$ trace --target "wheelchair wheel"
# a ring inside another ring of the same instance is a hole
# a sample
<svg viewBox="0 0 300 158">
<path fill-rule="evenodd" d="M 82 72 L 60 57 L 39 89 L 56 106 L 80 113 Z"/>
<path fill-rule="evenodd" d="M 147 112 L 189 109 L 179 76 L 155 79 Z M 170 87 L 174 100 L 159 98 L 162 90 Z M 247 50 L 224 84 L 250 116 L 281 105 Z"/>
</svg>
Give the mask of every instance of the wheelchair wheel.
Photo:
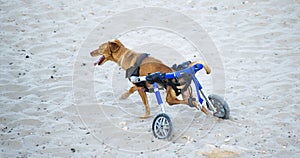
<svg viewBox="0 0 300 158">
<path fill-rule="evenodd" d="M 213 115 L 219 118 L 225 119 L 229 119 L 230 111 L 229 107 L 226 101 L 221 97 L 217 95 L 211 94 L 213 95 L 209 95 L 208 98 L 212 104 L 212 105 L 216 110 L 216 111 Z"/>
<path fill-rule="evenodd" d="M 162 113 L 158 115 L 157 115 L 153 121 L 152 128 L 153 133 L 156 138 L 161 139 L 170 139 L 170 136 L 171 138 L 173 128 L 172 123 L 170 118 L 167 114 L 163 113 Z"/>
</svg>

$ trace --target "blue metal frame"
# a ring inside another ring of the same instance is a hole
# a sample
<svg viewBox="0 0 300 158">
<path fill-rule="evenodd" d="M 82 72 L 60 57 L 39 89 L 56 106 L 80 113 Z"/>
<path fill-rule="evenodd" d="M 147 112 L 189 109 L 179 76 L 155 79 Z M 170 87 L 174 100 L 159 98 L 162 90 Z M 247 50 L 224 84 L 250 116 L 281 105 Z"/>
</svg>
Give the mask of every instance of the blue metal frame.
<svg viewBox="0 0 300 158">
<path fill-rule="evenodd" d="M 158 85 L 155 81 L 153 84 L 154 92 L 155 93 L 158 104 L 161 105 L 163 103 L 162 100 L 158 87 Z"/>
<path fill-rule="evenodd" d="M 194 74 L 193 77 L 193 81 L 196 87 L 197 91 L 195 92 L 197 92 L 198 100 L 201 104 L 203 103 L 203 99 L 201 98 L 200 91 L 202 88 L 201 84 L 200 83 L 195 76 Z"/>
<path fill-rule="evenodd" d="M 200 92 L 202 88 L 201 84 L 200 83 L 196 77 L 195 75 L 196 73 L 197 72 L 203 68 L 203 65 L 201 64 L 195 64 L 195 65 L 189 68 L 188 68 L 178 71 L 170 73 L 161 74 L 156 72 L 155 75 L 159 75 L 157 76 L 161 79 L 170 79 L 179 78 L 181 75 L 186 74 L 192 75 L 193 81 L 197 90 L 198 101 L 202 104 L 203 103 L 203 99 L 201 97 Z M 158 88 L 158 84 L 155 82 L 154 81 L 153 86 L 157 101 L 159 105 L 163 104 L 161 96 Z M 164 110 L 162 107 L 162 111 L 164 112 Z M 147 80 L 147 77 L 146 78 Z"/>
</svg>

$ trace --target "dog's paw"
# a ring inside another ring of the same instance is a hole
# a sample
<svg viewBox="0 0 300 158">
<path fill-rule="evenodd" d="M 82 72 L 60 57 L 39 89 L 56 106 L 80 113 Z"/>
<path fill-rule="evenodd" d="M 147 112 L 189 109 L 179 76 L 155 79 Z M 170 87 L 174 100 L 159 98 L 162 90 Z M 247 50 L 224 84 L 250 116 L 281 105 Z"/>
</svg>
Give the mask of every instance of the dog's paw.
<svg viewBox="0 0 300 158">
<path fill-rule="evenodd" d="M 127 92 L 126 92 L 122 94 L 119 99 L 123 100 L 128 98 L 130 94 Z"/>
<path fill-rule="evenodd" d="M 188 105 L 191 107 L 196 107 L 196 109 L 198 105 L 197 104 L 196 98 L 190 97 L 188 99 Z"/>
<path fill-rule="evenodd" d="M 140 119 L 145 119 L 149 118 L 150 114 L 145 114 L 145 115 L 140 117 Z"/>
<path fill-rule="evenodd" d="M 205 113 L 207 115 L 209 115 L 209 113 L 207 109 L 203 106 L 201 107 L 201 111 Z"/>
</svg>

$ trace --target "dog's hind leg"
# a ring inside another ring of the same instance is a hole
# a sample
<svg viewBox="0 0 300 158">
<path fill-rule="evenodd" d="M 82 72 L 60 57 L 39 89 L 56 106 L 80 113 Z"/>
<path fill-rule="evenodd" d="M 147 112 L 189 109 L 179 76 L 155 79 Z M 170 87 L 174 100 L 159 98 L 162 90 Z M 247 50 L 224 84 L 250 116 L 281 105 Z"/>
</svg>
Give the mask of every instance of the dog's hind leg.
<svg viewBox="0 0 300 158">
<path fill-rule="evenodd" d="M 135 86 L 133 86 L 126 92 L 121 95 L 120 99 L 126 99 L 133 93 L 137 90 L 137 86 L 133 85 Z"/>
<path fill-rule="evenodd" d="M 177 97 L 175 91 L 171 88 L 173 87 L 168 86 L 166 92 L 167 90 L 167 93 L 166 100 L 169 105 L 180 104 L 188 104 L 188 101 L 186 100 L 181 100 L 177 99 Z"/>
<path fill-rule="evenodd" d="M 140 118 L 144 119 L 149 117 L 150 115 L 150 108 L 148 104 L 148 100 L 147 95 L 143 87 L 137 87 L 138 91 L 139 94 L 142 99 L 145 109 L 145 113 L 144 116 L 140 117 Z"/>
<path fill-rule="evenodd" d="M 194 107 L 198 108 L 198 106 L 199 106 L 197 101 L 190 97 L 190 94 L 187 98 L 187 96 L 182 96 L 185 98 L 182 100 L 177 99 L 177 97 L 175 92 L 170 86 L 168 87 L 167 88 L 167 93 L 166 100 L 169 105 L 180 104 L 185 104 L 191 106 L 189 107 Z"/>
</svg>

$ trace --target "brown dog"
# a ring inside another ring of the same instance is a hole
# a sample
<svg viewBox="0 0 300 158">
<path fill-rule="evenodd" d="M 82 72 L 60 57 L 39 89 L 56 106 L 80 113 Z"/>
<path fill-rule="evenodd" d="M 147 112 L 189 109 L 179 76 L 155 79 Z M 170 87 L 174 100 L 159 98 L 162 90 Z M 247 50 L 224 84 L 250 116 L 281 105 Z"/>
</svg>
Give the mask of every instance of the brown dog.
<svg viewBox="0 0 300 158">
<path fill-rule="evenodd" d="M 95 50 L 90 53 L 92 57 L 100 56 L 99 60 L 93 64 L 96 65 L 103 65 L 106 61 L 112 61 L 116 63 L 120 66 L 125 70 L 126 70 L 135 64 L 138 58 L 141 54 L 133 51 L 125 47 L 119 40 L 115 39 L 115 40 L 104 43 L 100 45 L 98 49 Z M 139 68 L 139 76 L 146 76 L 151 73 L 155 72 L 166 73 L 175 71 L 165 65 L 160 61 L 152 57 L 145 57 L 142 61 Z M 145 87 L 134 84 L 128 91 L 121 96 L 122 100 L 130 96 L 129 95 L 137 91 L 142 99 L 145 109 L 145 115 L 140 118 L 145 118 L 149 117 L 150 113 L 150 108 L 149 108 L 147 96 L 145 91 Z M 178 100 L 174 89 L 170 86 L 166 86 L 166 100 L 169 105 L 180 104 L 188 104 L 188 98 L 185 96 L 183 96 L 183 100 Z M 208 75 L 210 73 L 210 69 L 205 62 L 192 62 L 189 67 L 194 65 L 198 63 L 202 64 Z M 146 87 L 151 87 L 152 85 L 146 82 Z M 196 102 L 193 102 L 194 106 L 198 106 Z M 207 113 L 206 108 L 201 110 Z"/>
</svg>

